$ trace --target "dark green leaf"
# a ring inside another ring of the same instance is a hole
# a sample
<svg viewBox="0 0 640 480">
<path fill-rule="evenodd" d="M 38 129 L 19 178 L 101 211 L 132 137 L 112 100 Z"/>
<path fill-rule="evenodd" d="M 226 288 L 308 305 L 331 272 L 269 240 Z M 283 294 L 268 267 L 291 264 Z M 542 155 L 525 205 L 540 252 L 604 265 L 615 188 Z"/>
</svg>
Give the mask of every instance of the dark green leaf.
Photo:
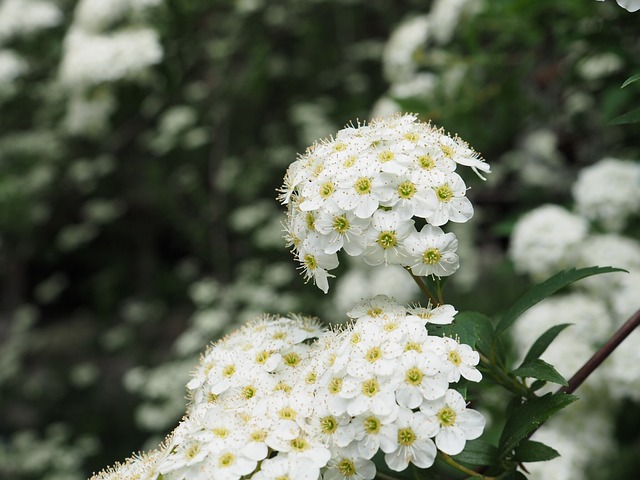
<svg viewBox="0 0 640 480">
<path fill-rule="evenodd" d="M 527 310 L 544 299 L 552 295 L 564 287 L 576 281 L 593 275 L 612 272 L 625 271 L 623 269 L 611 267 L 586 267 L 588 268 L 573 269 L 562 271 L 541 283 L 536 285 L 519 298 L 504 315 L 495 328 L 495 335 L 498 336 L 511 326 L 518 317 Z"/>
<path fill-rule="evenodd" d="M 523 378 L 533 378 L 566 386 L 568 385 L 566 379 L 551 365 L 541 359 L 534 359 L 522 365 L 510 373 Z"/>
<path fill-rule="evenodd" d="M 637 74 L 630 77 L 622 84 L 621 89 L 624 88 L 630 84 L 631 84 L 639 80 L 640 80 L 640 74 Z"/>
<path fill-rule="evenodd" d="M 547 382 L 545 381 L 539 380 L 535 380 L 530 386 L 530 391 L 534 392 L 545 386 Z"/>
<path fill-rule="evenodd" d="M 527 480 L 527 478 L 523 473 L 518 471 L 515 471 L 510 473 L 506 476 L 500 478 L 504 478 L 504 480 Z"/>
<path fill-rule="evenodd" d="M 477 466 L 492 465 L 498 462 L 498 448 L 481 439 L 476 439 L 466 443 L 464 450 L 459 454 L 452 457 L 458 462 Z"/>
<path fill-rule="evenodd" d="M 557 336 L 557 335 L 571 324 L 559 324 L 545 331 L 534 343 L 527 353 L 521 366 L 531 361 L 540 357 Z"/>
<path fill-rule="evenodd" d="M 461 343 L 469 344 L 474 349 L 477 342 L 481 337 L 481 331 L 483 327 L 479 323 L 483 321 L 480 317 L 484 317 L 483 315 L 475 312 L 461 312 L 457 314 L 453 323 L 453 333 L 459 337 Z M 490 320 L 489 321 L 489 325 L 491 325 Z"/>
<path fill-rule="evenodd" d="M 520 462 L 533 462 L 548 461 L 561 455 L 553 448 L 542 443 L 530 440 L 525 440 L 515 449 L 515 459 Z"/>
<path fill-rule="evenodd" d="M 501 459 L 509 455 L 518 444 L 532 433 L 545 421 L 558 411 L 577 400 L 576 396 L 563 393 L 559 393 L 553 394 L 549 394 L 526 401 L 509 416 L 502 433 L 499 444 L 500 456 Z"/>
<path fill-rule="evenodd" d="M 636 123 L 640 122 L 640 108 L 638 108 L 619 116 L 612 119 L 608 122 L 611 125 L 616 125 L 625 124 Z"/>
<path fill-rule="evenodd" d="M 454 324 L 458 324 L 465 329 L 468 335 L 473 337 L 475 341 L 469 344 L 477 350 L 484 354 L 488 355 L 493 339 L 493 327 L 491 319 L 482 313 L 469 311 L 457 313 Z"/>
</svg>

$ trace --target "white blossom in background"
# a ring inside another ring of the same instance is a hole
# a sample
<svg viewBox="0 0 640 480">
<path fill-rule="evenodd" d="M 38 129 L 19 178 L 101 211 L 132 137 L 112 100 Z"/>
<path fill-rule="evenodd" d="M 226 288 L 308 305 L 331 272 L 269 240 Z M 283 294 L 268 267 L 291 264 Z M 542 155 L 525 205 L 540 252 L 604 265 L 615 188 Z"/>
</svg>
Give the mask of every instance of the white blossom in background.
<svg viewBox="0 0 640 480">
<path fill-rule="evenodd" d="M 608 231 L 618 231 L 626 227 L 628 217 L 640 214 L 640 163 L 612 158 L 606 158 L 593 165 L 585 168 L 580 171 L 577 179 L 572 188 L 572 192 L 577 211 L 588 219 L 600 222 Z"/>
<path fill-rule="evenodd" d="M 15 90 L 16 80 L 26 73 L 28 68 L 27 63 L 21 56 L 14 51 L 9 49 L 0 49 L 0 95 L 4 92 L 12 92 Z"/>
<path fill-rule="evenodd" d="M 581 267 L 596 266 L 611 266 L 624 269 L 630 272 L 640 272 L 640 242 L 634 239 L 617 234 L 612 233 L 588 235 L 576 248 L 576 266 Z M 601 298 L 610 298 L 613 292 L 617 292 L 626 276 L 625 273 L 598 275 L 583 279 L 577 286 L 588 289 L 592 294 L 597 295 Z"/>
<path fill-rule="evenodd" d="M 348 270 L 337 280 L 333 300 L 337 312 L 346 312 L 356 303 L 365 298 L 372 298 L 380 294 L 385 294 L 395 299 L 402 304 L 406 304 L 414 300 L 419 293 L 419 289 L 416 284 L 407 274 L 402 267 L 395 265 L 372 267 L 354 259 L 349 264 Z"/>
<path fill-rule="evenodd" d="M 56 26 L 62 22 L 63 18 L 62 12 L 57 5 L 53 2 L 42 0 L 4 0 L 0 5 L 0 43 L 14 37 L 26 36 L 36 31 Z"/>
<path fill-rule="evenodd" d="M 349 313 L 353 321 L 339 329 L 324 331 L 317 320 L 303 317 L 264 317 L 248 324 L 210 347 L 202 357 L 187 386 L 191 399 L 187 415 L 157 451 L 128 460 L 94 476 L 93 480 L 113 480 L 138 475 L 142 478 L 155 479 L 159 473 L 166 480 L 221 478 L 230 480 L 249 479 L 374 479 L 377 470 L 371 459 L 378 451 L 384 452 L 388 467 L 401 472 L 411 463 L 421 468 L 429 468 L 435 460 L 437 444 L 442 451 L 454 454 L 462 450 L 467 441 L 479 437 L 486 422 L 481 414 L 467 407 L 460 394 L 451 389 L 444 358 L 438 353 L 445 350 L 443 342 L 456 340 L 429 335 L 430 323 L 442 324 L 454 321 L 455 309 L 449 305 L 407 308 L 382 295 L 356 305 Z M 481 379 L 475 363 L 467 365 L 474 382 Z"/>
<path fill-rule="evenodd" d="M 591 295 L 576 292 L 568 294 L 555 296 L 544 300 L 523 313 L 513 327 L 512 338 L 518 355 L 523 358 L 535 340 L 552 326 L 564 323 L 573 324 L 561 332 L 557 340 L 550 345 L 541 358 L 555 367 L 558 372 L 568 379 L 587 361 L 596 350 L 614 332 L 614 324 L 605 302 Z M 589 378 L 589 382 L 582 388 L 601 388 L 609 381 L 601 369 Z"/>
<path fill-rule="evenodd" d="M 627 398 L 640 403 L 640 376 L 634 367 L 640 364 L 640 330 L 636 329 L 615 349 L 603 365 L 603 369 L 606 373 L 608 381 L 616 387 L 611 389 L 611 395 L 614 399 L 621 400 Z"/>
<path fill-rule="evenodd" d="M 601 79 L 609 75 L 611 75 L 621 70 L 625 66 L 623 59 L 617 54 L 611 52 L 607 52 L 588 56 L 579 62 L 577 66 L 579 74 L 586 80 L 592 81 Z"/>
<path fill-rule="evenodd" d="M 566 189 L 566 183 L 562 175 L 557 175 L 563 166 L 564 160 L 558 149 L 558 139 L 556 133 L 550 129 L 542 128 L 525 133 L 522 137 L 516 149 L 503 155 L 503 162 L 518 178 L 523 185 L 538 187 L 557 190 Z"/>
<path fill-rule="evenodd" d="M 473 207 L 466 195 L 466 184 L 455 171 L 458 165 L 471 167 L 476 173 L 489 172 L 489 167 L 467 144 L 457 137 L 452 137 L 409 114 L 373 120 L 369 125 L 349 126 L 339 131 L 336 137 L 313 145 L 290 166 L 286 174 L 279 199 L 289 207 L 285 226 L 288 240 L 307 280 L 311 280 L 326 293 L 331 271 L 339 265 L 337 253 L 343 249 L 348 255 L 360 257 L 369 265 L 400 265 L 412 271 L 414 275 L 449 276 L 458 268 L 457 241 L 454 235 L 439 228 L 449 222 L 464 223 L 473 216 Z M 418 231 L 415 226 L 415 220 L 429 224 Z"/>
<path fill-rule="evenodd" d="M 69 133 L 76 135 L 99 135 L 103 133 L 108 129 L 110 116 L 116 106 L 116 100 L 110 90 L 104 89 L 97 89 L 90 94 L 83 92 L 74 92 L 68 100 L 66 117 L 63 122 L 66 129 Z"/>
<path fill-rule="evenodd" d="M 392 33 L 384 49 L 382 57 L 383 68 L 386 79 L 392 83 L 407 81 L 412 79 L 417 70 L 415 59 L 416 54 L 424 45 L 429 35 L 430 21 L 428 15 L 420 15 L 408 19 L 402 22 Z"/>
<path fill-rule="evenodd" d="M 60 68 L 60 79 L 63 84 L 70 87 L 84 87 L 129 78 L 139 74 L 162 59 L 163 51 L 157 32 L 150 28 L 143 27 L 120 30 L 109 34 L 94 34 L 78 29 L 72 29 L 68 32 L 64 42 L 63 57 Z"/>
<path fill-rule="evenodd" d="M 527 213 L 518 220 L 512 232 L 509 249 L 509 255 L 513 262 L 517 271 L 531 275 L 535 280 L 541 280 L 564 268 L 574 266 L 576 259 L 574 250 L 579 243 L 586 238 L 588 230 L 588 222 L 583 218 L 570 212 L 563 207 L 549 204 L 539 207 Z"/>
<path fill-rule="evenodd" d="M 104 31 L 108 27 L 121 20 L 126 16 L 130 14 L 136 14 L 148 8 L 156 6 L 160 4 L 163 0 L 80 0 L 77 5 L 74 12 L 74 25 L 87 31 L 98 32 Z"/>
<path fill-rule="evenodd" d="M 612 410 L 606 409 L 595 414 L 593 408 L 600 410 L 600 405 L 593 404 L 591 399 L 586 400 L 582 398 L 569 408 L 561 411 L 546 423 L 533 434 L 532 440 L 544 443 L 558 451 L 561 456 L 549 461 L 526 463 L 532 480 L 572 480 L 593 478 L 589 470 L 594 463 L 608 458 L 615 449 L 613 427 L 615 423 L 610 414 Z M 611 402 L 606 397 L 603 402 Z"/>
<path fill-rule="evenodd" d="M 473 14 L 481 8 L 483 2 L 480 0 L 436 0 L 431 9 L 429 17 L 431 31 L 435 42 L 442 45 L 450 42 L 457 27 L 461 16 Z"/>
<path fill-rule="evenodd" d="M 639 10 L 640 10 L 640 0 L 616 0 L 619 6 L 629 11 L 630 12 L 635 12 Z M 605 1 L 603 0 L 596 0 L 599 1 Z"/>
</svg>

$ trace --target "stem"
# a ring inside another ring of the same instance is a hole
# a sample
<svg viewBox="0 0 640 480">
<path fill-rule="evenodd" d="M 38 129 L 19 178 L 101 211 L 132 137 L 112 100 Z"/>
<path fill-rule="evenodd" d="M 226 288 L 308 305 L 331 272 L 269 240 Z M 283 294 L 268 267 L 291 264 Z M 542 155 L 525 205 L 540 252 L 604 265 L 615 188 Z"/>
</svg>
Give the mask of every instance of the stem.
<svg viewBox="0 0 640 480">
<path fill-rule="evenodd" d="M 510 376 L 502 369 L 497 365 L 493 364 L 486 356 L 480 354 L 480 359 L 481 363 L 488 367 L 490 371 L 503 387 L 504 387 L 513 393 L 524 397 L 528 397 L 530 393 L 526 385 L 520 382 L 516 379 Z"/>
<path fill-rule="evenodd" d="M 425 284 L 420 277 L 416 276 L 412 273 L 408 267 L 405 267 L 405 269 L 411 276 L 419 287 L 423 294 L 428 297 L 429 301 L 435 306 L 439 305 L 441 303 L 432 293 Z"/>
<path fill-rule="evenodd" d="M 438 450 L 438 457 L 448 465 L 461 472 L 471 476 L 486 480 L 492 480 L 496 477 L 485 476 L 481 473 L 475 471 L 463 466 L 458 463 L 450 456 Z"/>
<path fill-rule="evenodd" d="M 608 356 L 619 346 L 621 342 L 635 330 L 640 324 L 640 309 L 635 314 L 630 317 L 613 335 L 578 371 L 568 382 L 568 385 L 559 389 L 558 393 L 562 392 L 567 393 L 573 393 L 587 378 L 593 371 L 597 369 Z"/>
</svg>

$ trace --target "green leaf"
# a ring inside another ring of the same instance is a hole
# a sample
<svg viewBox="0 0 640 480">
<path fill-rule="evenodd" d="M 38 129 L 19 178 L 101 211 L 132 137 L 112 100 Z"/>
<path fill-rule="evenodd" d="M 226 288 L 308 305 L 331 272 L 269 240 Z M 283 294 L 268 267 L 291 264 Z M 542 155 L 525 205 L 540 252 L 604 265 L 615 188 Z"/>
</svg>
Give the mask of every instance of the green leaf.
<svg viewBox="0 0 640 480">
<path fill-rule="evenodd" d="M 640 74 L 637 74 L 630 77 L 622 84 L 621 89 L 624 88 L 630 84 L 631 84 L 639 80 L 640 80 Z"/>
<path fill-rule="evenodd" d="M 498 448 L 483 439 L 476 439 L 466 443 L 464 450 L 459 454 L 452 457 L 456 461 L 461 463 L 478 466 L 492 465 L 498 462 Z"/>
<path fill-rule="evenodd" d="M 515 451 L 515 459 L 519 462 L 534 462 L 547 461 L 558 457 L 561 455 L 556 450 L 549 446 L 542 443 L 530 440 L 522 441 Z"/>
<path fill-rule="evenodd" d="M 533 378 L 566 386 L 568 385 L 566 379 L 551 365 L 541 359 L 534 359 L 522 365 L 510 373 L 523 378 Z"/>
<path fill-rule="evenodd" d="M 527 353 L 523 361 L 521 366 L 531 361 L 540 357 L 557 336 L 557 335 L 571 324 L 559 324 L 547 330 L 536 340 Z"/>
<path fill-rule="evenodd" d="M 528 437 L 532 433 L 545 421 L 558 411 L 577 400 L 577 397 L 566 393 L 550 393 L 541 397 L 537 397 L 526 401 L 519 407 L 514 410 L 513 414 L 509 416 L 503 430 L 499 443 L 500 459 L 507 457 L 518 446 L 520 442 Z"/>
<path fill-rule="evenodd" d="M 640 108 L 638 108 L 619 116 L 612 119 L 608 122 L 611 125 L 616 125 L 625 124 L 636 123 L 640 122 Z"/>
<path fill-rule="evenodd" d="M 465 342 L 477 350 L 488 354 L 493 340 L 493 325 L 491 319 L 482 313 L 470 311 L 466 311 L 457 313 L 454 322 L 461 330 L 464 329 L 463 334 L 473 342 Z"/>
<path fill-rule="evenodd" d="M 504 315 L 498 323 L 495 329 L 495 333 L 496 337 L 502 334 L 506 329 L 510 327 L 519 316 L 527 310 L 544 299 L 552 295 L 564 287 L 576 281 L 593 275 L 612 272 L 627 271 L 622 269 L 611 267 L 586 267 L 588 268 L 573 269 L 562 271 L 541 283 L 534 286 L 518 299 Z"/>
</svg>

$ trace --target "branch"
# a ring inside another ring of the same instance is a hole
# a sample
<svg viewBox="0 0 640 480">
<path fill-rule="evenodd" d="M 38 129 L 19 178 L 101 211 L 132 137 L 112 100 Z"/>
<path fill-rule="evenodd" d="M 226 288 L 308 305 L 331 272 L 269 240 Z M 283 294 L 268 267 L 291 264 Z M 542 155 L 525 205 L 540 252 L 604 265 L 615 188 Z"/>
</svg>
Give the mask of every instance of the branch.
<svg viewBox="0 0 640 480">
<path fill-rule="evenodd" d="M 593 371 L 597 369 L 608 356 L 619 346 L 621 342 L 635 330 L 640 324 L 640 310 L 639 310 L 621 326 L 606 343 L 602 346 L 568 382 L 568 385 L 561 388 L 558 392 L 572 393 L 580 386 Z"/>
</svg>

